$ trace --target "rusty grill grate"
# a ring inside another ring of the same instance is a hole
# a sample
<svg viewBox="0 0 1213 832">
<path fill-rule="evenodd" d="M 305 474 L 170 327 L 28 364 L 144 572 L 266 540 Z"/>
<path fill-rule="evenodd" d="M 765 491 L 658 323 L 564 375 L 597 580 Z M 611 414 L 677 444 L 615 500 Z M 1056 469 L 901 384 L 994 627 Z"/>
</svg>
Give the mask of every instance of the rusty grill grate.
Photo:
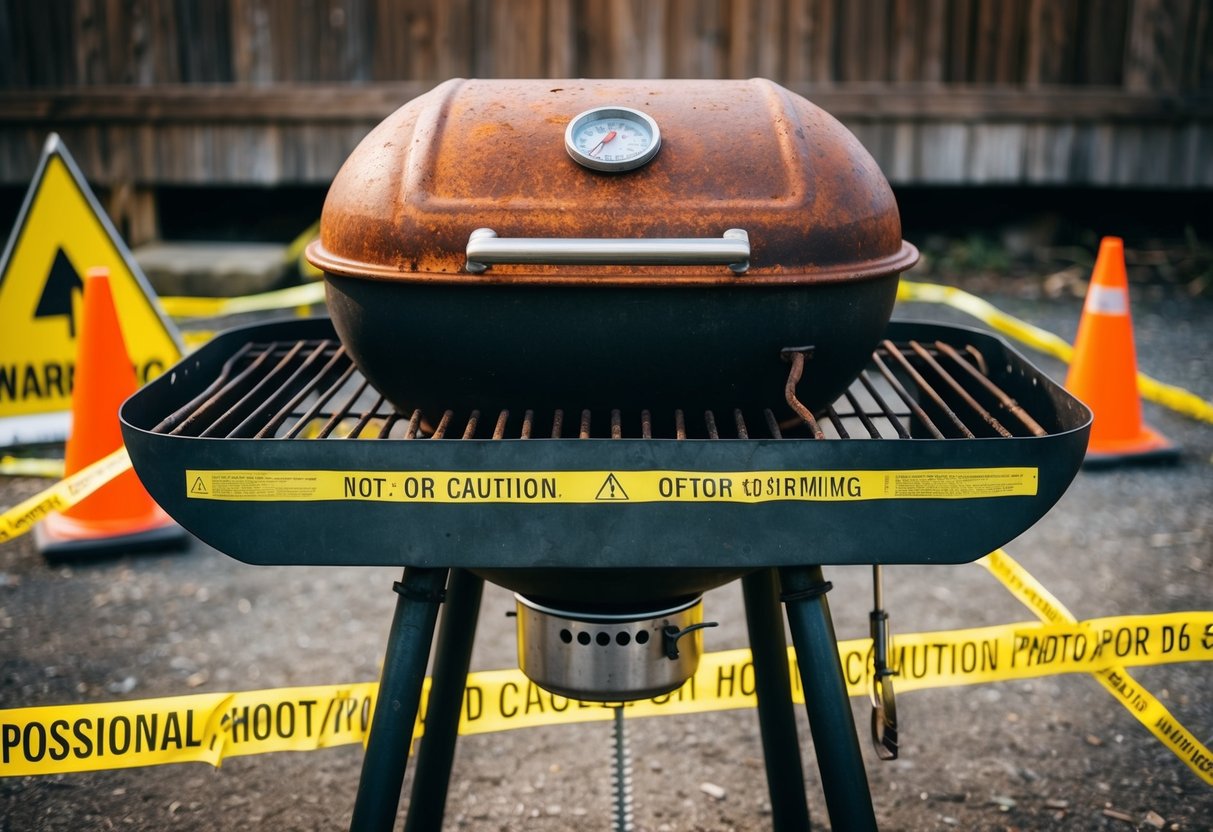
<svg viewBox="0 0 1213 832">
<path fill-rule="evenodd" d="M 328 339 L 290 342 L 249 343 L 232 356 L 210 388 L 154 427 L 155 433 L 189 437 L 279 439 L 502 439 L 575 438 L 778 439 L 953 439 L 1047 435 L 1045 429 L 1010 396 L 991 381 L 982 352 L 971 346 L 959 349 L 942 342 L 882 342 L 868 366 L 837 401 L 815 417 L 796 398 L 797 384 L 813 364 L 808 350 L 784 350 L 790 368 L 785 393 L 788 413 L 683 413 L 655 414 L 643 409 L 602 413 L 556 410 L 548 414 L 484 409 L 461 415 L 448 410 L 433 420 L 419 411 L 401 415 L 363 379 L 339 341 Z"/>
</svg>

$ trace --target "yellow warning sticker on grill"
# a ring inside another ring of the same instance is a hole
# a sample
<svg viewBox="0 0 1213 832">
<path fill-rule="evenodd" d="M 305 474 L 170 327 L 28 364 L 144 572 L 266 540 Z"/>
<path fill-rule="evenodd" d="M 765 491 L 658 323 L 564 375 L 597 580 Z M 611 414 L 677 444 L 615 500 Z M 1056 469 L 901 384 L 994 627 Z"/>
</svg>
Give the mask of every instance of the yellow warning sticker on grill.
<svg viewBox="0 0 1213 832">
<path fill-rule="evenodd" d="M 598 504 L 618 506 L 633 503 L 760 503 L 777 501 L 840 502 L 891 499 L 972 499 L 1036 495 L 1039 469 L 1032 467 L 889 470 L 741 471 L 726 472 L 645 470 L 527 472 L 267 470 L 186 470 L 185 493 L 191 499 L 246 502 L 364 501 L 406 503 L 437 503 Z"/>
</svg>

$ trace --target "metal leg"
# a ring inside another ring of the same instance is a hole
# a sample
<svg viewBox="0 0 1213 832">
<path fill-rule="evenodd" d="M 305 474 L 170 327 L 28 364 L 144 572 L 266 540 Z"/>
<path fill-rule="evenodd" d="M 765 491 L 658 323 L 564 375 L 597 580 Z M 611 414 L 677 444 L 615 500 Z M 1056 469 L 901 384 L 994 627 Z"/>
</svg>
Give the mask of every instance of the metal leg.
<svg viewBox="0 0 1213 832">
<path fill-rule="evenodd" d="M 471 654 L 483 588 L 483 580 L 464 569 L 452 569 L 439 631 L 431 685 L 427 701 L 424 736 L 420 740 L 409 807 L 404 828 L 405 832 L 420 832 L 441 829 Z"/>
<path fill-rule="evenodd" d="M 399 595 L 389 637 L 381 680 L 350 827 L 351 832 L 390 832 L 394 826 L 408 755 L 408 748 L 415 722 L 439 605 L 442 600 L 448 569 L 407 568 L 395 588 Z"/>
<path fill-rule="evenodd" d="M 781 584 L 797 659 L 829 817 L 833 828 L 858 832 L 877 829 L 870 793 L 836 644 L 836 637 L 825 594 L 832 586 L 824 580 L 820 566 L 780 568 Z"/>
<path fill-rule="evenodd" d="M 754 667 L 759 720 L 772 810 L 773 826 L 776 832 L 809 829 L 809 814 L 806 801 L 804 778 L 791 695 L 783 617 L 778 602 L 777 573 L 772 569 L 763 569 L 745 576 L 742 581 L 748 631 Z"/>
</svg>

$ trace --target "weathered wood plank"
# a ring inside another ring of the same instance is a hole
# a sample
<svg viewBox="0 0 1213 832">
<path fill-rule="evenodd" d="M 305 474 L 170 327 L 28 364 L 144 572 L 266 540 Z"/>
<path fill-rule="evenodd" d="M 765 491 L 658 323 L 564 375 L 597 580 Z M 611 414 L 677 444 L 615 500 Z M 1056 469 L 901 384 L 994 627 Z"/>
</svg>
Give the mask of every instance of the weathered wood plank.
<svg viewBox="0 0 1213 832">
<path fill-rule="evenodd" d="M 434 87 L 433 81 L 420 80 L 350 86 L 329 84 L 217 85 L 169 85 L 154 87 L 113 86 L 76 89 L 0 91 L 0 122 L 65 123 L 87 121 L 184 122 L 337 122 L 380 119 L 409 99 Z M 1163 95 L 1127 92 L 1112 88 L 1048 87 L 1029 91 L 1011 87 L 949 85 L 943 93 L 936 84 L 854 84 L 821 86 L 801 83 L 790 87 L 838 116 L 955 120 L 964 118 L 993 121 L 1158 120 L 1213 119 L 1213 94 Z"/>
<path fill-rule="evenodd" d="M 1169 92 L 1178 90 L 1181 85 L 1185 56 L 1184 51 L 1192 9 L 1192 0 L 1134 0 L 1129 28 L 1130 32 L 1124 82 L 1129 89 Z"/>
<path fill-rule="evenodd" d="M 962 122 L 943 122 L 920 125 L 917 143 L 918 157 L 916 168 L 916 181 L 934 184 L 962 184 L 966 182 L 972 127 Z"/>
<path fill-rule="evenodd" d="M 963 181 L 975 184 L 1002 183 L 1017 183 L 1024 179 L 1026 147 L 1026 127 L 1022 124 L 1003 124 L 982 123 L 973 125 L 967 157 L 967 169 Z"/>
</svg>

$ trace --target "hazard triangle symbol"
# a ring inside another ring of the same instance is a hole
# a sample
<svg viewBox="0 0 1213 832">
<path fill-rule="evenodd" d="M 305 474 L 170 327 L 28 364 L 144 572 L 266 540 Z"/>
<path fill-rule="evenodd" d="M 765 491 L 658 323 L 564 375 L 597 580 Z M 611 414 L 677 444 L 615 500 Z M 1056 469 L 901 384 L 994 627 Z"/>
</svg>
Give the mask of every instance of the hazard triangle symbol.
<svg viewBox="0 0 1213 832">
<path fill-rule="evenodd" d="M 190 494 L 208 494 L 208 490 L 201 476 L 197 476 L 190 489 Z"/>
<path fill-rule="evenodd" d="M 622 487 L 615 475 L 611 472 L 606 479 L 597 494 L 595 499 L 599 501 L 626 501 L 630 499 Z"/>
<path fill-rule="evenodd" d="M 139 381 L 148 381 L 175 363 L 182 353 L 179 333 L 161 310 L 152 290 L 58 135 L 50 135 L 15 226 L 0 259 L 0 445 L 62 439 L 66 434 L 82 299 L 82 276 L 90 267 L 107 266 L 122 333 Z"/>
</svg>

